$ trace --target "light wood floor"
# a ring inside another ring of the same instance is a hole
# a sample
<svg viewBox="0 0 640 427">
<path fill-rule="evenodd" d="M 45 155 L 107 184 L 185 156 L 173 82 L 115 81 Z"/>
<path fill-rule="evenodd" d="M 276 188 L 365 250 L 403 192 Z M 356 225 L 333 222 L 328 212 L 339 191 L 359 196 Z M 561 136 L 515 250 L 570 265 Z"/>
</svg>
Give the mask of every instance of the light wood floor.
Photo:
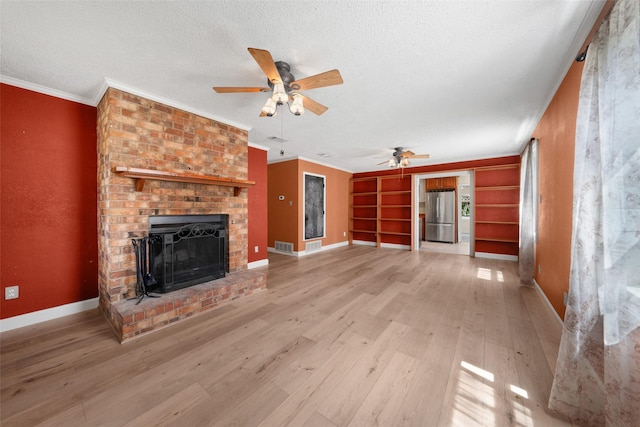
<svg viewBox="0 0 640 427">
<path fill-rule="evenodd" d="M 456 254 L 461 255 L 465 255 L 469 256 L 470 252 L 470 244 L 468 241 L 451 244 L 447 243 L 425 241 L 421 241 L 420 250 L 424 251 L 440 253 Z"/>
<path fill-rule="evenodd" d="M 163 425 L 362 426 L 378 425 L 471 426 L 477 425 L 542 426 L 571 425 L 546 411 L 561 328 L 535 290 L 519 286 L 516 263 L 454 255 L 353 245 L 300 258 L 271 254 L 267 290 L 124 345 L 118 344 L 102 316 L 95 310 L 1 334 L 1 423 L 3 427 L 44 425 L 141 426 Z"/>
</svg>

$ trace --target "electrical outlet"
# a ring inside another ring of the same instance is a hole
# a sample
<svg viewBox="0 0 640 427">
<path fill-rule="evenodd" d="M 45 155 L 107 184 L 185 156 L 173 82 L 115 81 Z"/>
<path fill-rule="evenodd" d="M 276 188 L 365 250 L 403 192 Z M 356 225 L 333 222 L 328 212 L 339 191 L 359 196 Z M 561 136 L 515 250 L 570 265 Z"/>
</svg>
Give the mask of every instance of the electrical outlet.
<svg viewBox="0 0 640 427">
<path fill-rule="evenodd" d="M 538 273 L 540 274 L 542 270 L 541 264 L 538 264 Z"/>
<path fill-rule="evenodd" d="M 566 308 L 567 305 L 568 299 L 568 294 L 567 292 L 563 292 L 563 304 Z"/>
<path fill-rule="evenodd" d="M 347 234 L 345 230 L 343 233 L 343 237 L 346 237 Z"/>
<path fill-rule="evenodd" d="M 259 252 L 259 246 L 255 245 L 257 246 L 254 246 L 254 252 L 257 253 Z"/>
<path fill-rule="evenodd" d="M 5 300 L 16 299 L 19 297 L 19 286 L 15 286 L 6 287 L 5 289 Z"/>
</svg>

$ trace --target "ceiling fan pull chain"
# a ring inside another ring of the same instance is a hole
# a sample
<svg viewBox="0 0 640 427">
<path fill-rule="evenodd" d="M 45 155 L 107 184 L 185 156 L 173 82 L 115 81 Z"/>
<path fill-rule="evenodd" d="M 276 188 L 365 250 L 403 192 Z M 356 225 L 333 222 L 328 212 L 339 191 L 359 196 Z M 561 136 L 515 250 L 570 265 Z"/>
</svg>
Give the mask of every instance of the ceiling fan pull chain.
<svg viewBox="0 0 640 427">
<path fill-rule="evenodd" d="M 285 152 L 284 151 L 284 144 L 283 129 L 283 125 L 284 115 L 281 114 L 281 146 L 280 155 L 283 156 L 284 156 Z"/>
</svg>

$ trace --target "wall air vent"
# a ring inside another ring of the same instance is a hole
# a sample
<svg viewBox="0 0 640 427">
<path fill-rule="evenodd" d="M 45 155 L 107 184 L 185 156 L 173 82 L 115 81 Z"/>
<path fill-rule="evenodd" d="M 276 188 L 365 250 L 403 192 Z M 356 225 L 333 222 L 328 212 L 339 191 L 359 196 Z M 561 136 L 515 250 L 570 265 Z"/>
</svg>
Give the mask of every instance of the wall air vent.
<svg viewBox="0 0 640 427">
<path fill-rule="evenodd" d="M 287 242 L 275 241 L 275 250 L 280 252 L 289 253 L 293 253 L 293 243 Z"/>
<path fill-rule="evenodd" d="M 306 252 L 309 252 L 318 251 L 322 249 L 322 241 L 318 240 L 317 241 L 309 242 L 307 242 L 305 248 Z"/>
</svg>

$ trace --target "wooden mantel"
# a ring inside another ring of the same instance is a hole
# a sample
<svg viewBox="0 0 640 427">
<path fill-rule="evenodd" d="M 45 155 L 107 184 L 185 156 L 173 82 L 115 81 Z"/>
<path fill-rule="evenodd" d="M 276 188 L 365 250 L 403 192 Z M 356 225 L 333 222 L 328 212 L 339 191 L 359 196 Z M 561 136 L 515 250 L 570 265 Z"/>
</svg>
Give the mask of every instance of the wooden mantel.
<svg viewBox="0 0 640 427">
<path fill-rule="evenodd" d="M 142 191 L 145 183 L 147 179 L 188 183 L 194 183 L 208 185 L 214 185 L 234 187 L 234 196 L 238 196 L 243 188 L 247 188 L 255 185 L 255 181 L 239 180 L 224 177 L 206 176 L 182 172 L 170 172 L 147 169 L 126 167 L 115 167 L 115 172 L 122 176 L 136 179 L 135 187 L 137 191 Z"/>
</svg>

